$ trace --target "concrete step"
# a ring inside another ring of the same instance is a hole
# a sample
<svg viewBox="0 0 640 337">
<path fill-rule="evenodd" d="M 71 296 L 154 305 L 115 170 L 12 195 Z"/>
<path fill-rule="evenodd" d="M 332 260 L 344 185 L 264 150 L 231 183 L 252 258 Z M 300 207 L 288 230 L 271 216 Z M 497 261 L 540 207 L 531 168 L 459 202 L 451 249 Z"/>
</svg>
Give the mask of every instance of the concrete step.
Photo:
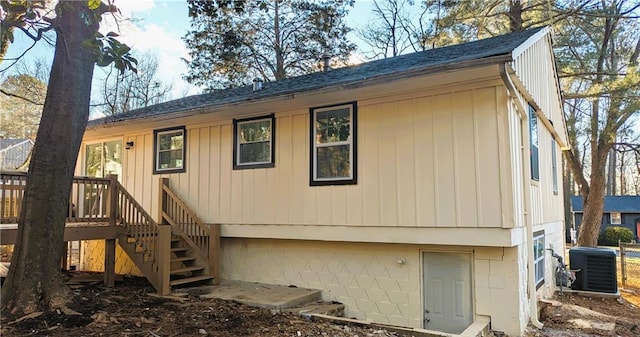
<svg viewBox="0 0 640 337">
<path fill-rule="evenodd" d="M 317 314 L 338 317 L 344 317 L 345 308 L 344 304 L 337 302 L 333 302 L 317 301 L 300 305 L 295 307 L 288 308 L 281 310 L 284 312 L 289 312 L 301 315 L 308 315 Z"/>
<path fill-rule="evenodd" d="M 316 289 L 301 288 L 293 286 L 286 286 L 269 284 L 238 281 L 222 280 L 220 285 L 178 289 L 177 293 L 186 293 L 207 298 L 216 298 L 237 301 L 248 305 L 265 308 L 278 312 L 284 311 L 284 309 L 301 306 L 307 303 L 316 302 L 321 300 L 321 291 Z"/>
</svg>

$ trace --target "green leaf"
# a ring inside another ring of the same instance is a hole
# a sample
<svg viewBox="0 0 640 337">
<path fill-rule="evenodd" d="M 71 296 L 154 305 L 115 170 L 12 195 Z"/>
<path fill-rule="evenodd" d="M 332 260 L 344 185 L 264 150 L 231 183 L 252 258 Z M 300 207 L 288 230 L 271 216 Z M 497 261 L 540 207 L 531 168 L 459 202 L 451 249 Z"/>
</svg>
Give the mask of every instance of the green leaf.
<svg viewBox="0 0 640 337">
<path fill-rule="evenodd" d="M 105 36 L 110 37 L 116 37 L 120 36 L 120 35 L 114 32 L 110 32 Z"/>
<path fill-rule="evenodd" d="M 88 0 L 87 2 L 88 6 L 91 10 L 95 10 L 100 6 L 101 2 L 101 0 Z"/>
<path fill-rule="evenodd" d="M 113 58 L 110 56 L 104 56 L 99 60 L 95 63 L 99 66 L 103 67 L 108 66 L 112 61 L 113 63 Z"/>
</svg>

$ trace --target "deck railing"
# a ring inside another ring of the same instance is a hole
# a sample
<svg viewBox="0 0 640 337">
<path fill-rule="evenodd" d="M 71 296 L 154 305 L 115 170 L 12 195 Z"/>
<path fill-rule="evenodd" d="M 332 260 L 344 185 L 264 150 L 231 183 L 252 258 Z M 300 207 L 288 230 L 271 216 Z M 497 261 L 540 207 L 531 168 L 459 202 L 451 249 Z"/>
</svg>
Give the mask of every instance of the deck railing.
<svg viewBox="0 0 640 337">
<path fill-rule="evenodd" d="M 151 262 L 155 261 L 159 246 L 159 233 L 158 224 L 118 181 L 114 179 L 112 183 L 116 188 L 109 197 L 113 200 L 113 204 L 117 204 L 115 217 L 118 219 L 118 224 L 123 227 L 128 239 L 139 247 L 140 251 L 146 254 L 147 261 Z"/>
<path fill-rule="evenodd" d="M 160 198 L 160 213 L 159 218 L 171 225 L 173 233 L 181 236 L 188 245 L 199 255 L 208 261 L 210 274 L 215 277 L 215 282 L 219 281 L 220 231 L 220 226 L 216 224 L 207 225 L 176 195 L 176 193 L 169 188 L 169 179 L 165 178 L 160 178 L 161 193 Z"/>
<path fill-rule="evenodd" d="M 166 178 L 161 181 L 159 215 L 164 224 L 158 224 L 118 181 L 116 175 L 111 175 L 106 178 L 74 177 L 67 213 L 67 222 L 83 222 L 90 223 L 107 222 L 112 226 L 119 226 L 125 235 L 121 240 L 125 240 L 130 244 L 135 244 L 135 253 L 144 253 L 144 263 L 150 263 L 153 275 L 147 275 L 160 293 L 170 292 L 171 236 L 178 235 L 191 247 L 193 252 L 208 262 L 209 273 L 219 282 L 220 230 L 219 225 L 207 225 L 170 189 Z M 0 172 L 0 223 L 17 223 L 27 181 L 27 174 L 22 172 Z"/>
<path fill-rule="evenodd" d="M 67 210 L 67 222 L 80 222 L 93 223 L 109 221 L 107 194 L 111 180 L 107 178 L 81 177 L 74 177 Z M 0 223 L 17 223 L 21 208 L 27 180 L 27 174 L 23 172 L 0 172 Z"/>
</svg>

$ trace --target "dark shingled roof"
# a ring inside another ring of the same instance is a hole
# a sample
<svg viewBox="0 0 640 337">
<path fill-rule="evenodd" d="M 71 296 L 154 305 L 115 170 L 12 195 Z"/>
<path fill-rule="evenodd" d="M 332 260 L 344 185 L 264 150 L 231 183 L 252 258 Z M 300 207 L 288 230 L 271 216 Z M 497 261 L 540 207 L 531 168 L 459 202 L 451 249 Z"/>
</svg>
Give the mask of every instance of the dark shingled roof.
<svg viewBox="0 0 640 337">
<path fill-rule="evenodd" d="M 605 200 L 604 211 L 606 213 L 612 212 L 633 213 L 640 213 L 640 196 L 605 196 Z M 581 196 L 572 196 L 571 198 L 572 208 L 574 212 L 583 213 L 583 200 Z"/>
<path fill-rule="evenodd" d="M 249 101 L 253 101 L 295 93 L 311 91 L 334 86 L 352 85 L 368 81 L 444 67 L 462 62 L 482 59 L 499 56 L 510 57 L 512 51 L 545 27 L 540 27 L 520 32 L 512 33 L 472 42 L 403 55 L 369 62 L 342 68 L 338 68 L 325 72 L 321 72 L 265 83 L 262 90 L 253 91 L 252 86 L 248 86 L 216 91 L 210 93 L 190 96 L 131 111 L 126 113 L 102 118 L 89 121 L 89 126 L 94 126 L 172 113 L 186 112 L 186 111 Z"/>
</svg>

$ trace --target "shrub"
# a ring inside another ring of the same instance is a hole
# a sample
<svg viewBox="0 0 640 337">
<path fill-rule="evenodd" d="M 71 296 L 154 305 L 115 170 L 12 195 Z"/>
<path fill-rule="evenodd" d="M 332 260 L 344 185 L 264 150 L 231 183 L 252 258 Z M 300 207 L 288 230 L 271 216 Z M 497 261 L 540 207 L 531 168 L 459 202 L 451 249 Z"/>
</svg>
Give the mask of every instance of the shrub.
<svg viewBox="0 0 640 337">
<path fill-rule="evenodd" d="M 617 246 L 619 241 L 627 243 L 633 241 L 633 232 L 629 229 L 624 227 L 618 226 L 607 227 L 604 233 L 604 237 L 602 241 L 606 245 L 613 246 Z"/>
</svg>

